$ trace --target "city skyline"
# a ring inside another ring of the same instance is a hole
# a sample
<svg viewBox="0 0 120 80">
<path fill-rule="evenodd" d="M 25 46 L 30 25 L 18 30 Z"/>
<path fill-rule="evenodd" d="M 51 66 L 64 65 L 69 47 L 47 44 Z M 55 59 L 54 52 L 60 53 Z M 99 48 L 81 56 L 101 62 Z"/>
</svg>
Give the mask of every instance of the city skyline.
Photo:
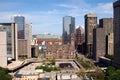
<svg viewBox="0 0 120 80">
<path fill-rule="evenodd" d="M 114 0 L 112 3 L 108 0 L 103 1 L 99 0 L 95 1 L 91 0 L 58 0 L 60 1 L 54 0 L 29 0 L 25 1 L 5 0 L 6 1 L 1 1 L 0 6 L 0 46 L 0 79 L 3 80 L 39 80 L 43 79 L 48 80 L 120 80 L 120 49 L 120 0 Z M 33 30 L 33 36 L 32 33 L 32 28 Z"/>
<path fill-rule="evenodd" d="M 55 0 L 35 0 L 37 1 L 31 0 L 27 1 L 19 0 L 21 1 L 11 0 L 2 0 L 0 4 L 0 12 L 1 10 L 0 17 L 1 17 L 0 20 L 1 23 L 6 22 L 11 22 L 11 16 L 15 15 L 19 15 L 25 16 L 26 22 L 27 23 L 32 22 L 32 30 L 33 34 L 38 34 L 46 32 L 56 34 L 61 34 L 62 36 L 62 29 L 63 27 L 62 22 L 62 18 L 65 16 L 71 16 L 75 17 L 76 23 L 75 23 L 76 25 L 74 26 L 79 26 L 80 24 L 83 28 L 84 24 L 84 15 L 88 13 L 93 13 L 98 15 L 98 19 L 100 19 L 104 17 L 113 17 L 113 2 L 115 2 L 115 0 L 108 0 L 102 1 L 104 0 L 98 0 L 93 2 L 93 0 L 59 0 L 61 1 Z"/>
</svg>

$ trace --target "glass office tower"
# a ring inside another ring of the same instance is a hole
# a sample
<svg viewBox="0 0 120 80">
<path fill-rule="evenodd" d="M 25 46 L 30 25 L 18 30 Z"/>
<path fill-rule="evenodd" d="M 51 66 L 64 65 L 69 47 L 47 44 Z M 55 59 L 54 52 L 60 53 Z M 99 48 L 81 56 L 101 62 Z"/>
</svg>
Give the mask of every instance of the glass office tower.
<svg viewBox="0 0 120 80">
<path fill-rule="evenodd" d="M 14 19 L 12 19 L 14 23 L 16 23 L 18 27 L 18 39 L 25 39 L 25 20 L 24 16 L 22 16 L 18 15 L 18 16 L 11 17 Z"/>
<path fill-rule="evenodd" d="M 75 18 L 71 16 L 67 16 L 63 17 L 63 44 L 70 44 L 70 38 L 71 40 L 70 36 L 71 32 L 74 32 L 75 34 Z"/>
</svg>

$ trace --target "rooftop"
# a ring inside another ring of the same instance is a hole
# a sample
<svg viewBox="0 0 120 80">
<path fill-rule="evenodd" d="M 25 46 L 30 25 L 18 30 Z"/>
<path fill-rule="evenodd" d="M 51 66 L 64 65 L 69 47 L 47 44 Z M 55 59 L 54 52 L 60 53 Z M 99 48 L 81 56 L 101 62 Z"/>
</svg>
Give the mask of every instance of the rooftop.
<svg viewBox="0 0 120 80">
<path fill-rule="evenodd" d="M 61 35 L 49 34 L 39 34 L 35 36 L 35 38 L 40 39 L 52 39 L 61 38 Z M 33 37 L 34 37 L 34 36 L 33 35 Z"/>
<path fill-rule="evenodd" d="M 97 17 L 97 14 L 96 14 L 88 13 L 90 14 L 86 14 L 85 17 Z"/>
</svg>

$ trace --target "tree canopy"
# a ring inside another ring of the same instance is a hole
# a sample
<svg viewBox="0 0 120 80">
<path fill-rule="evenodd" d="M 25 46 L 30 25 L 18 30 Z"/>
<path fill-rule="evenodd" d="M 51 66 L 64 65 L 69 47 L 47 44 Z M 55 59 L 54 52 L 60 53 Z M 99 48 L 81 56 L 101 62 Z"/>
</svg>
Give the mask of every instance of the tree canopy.
<svg viewBox="0 0 120 80">
<path fill-rule="evenodd" d="M 12 76 L 8 74 L 8 69 L 0 67 L 0 80 L 12 80 Z"/>
<path fill-rule="evenodd" d="M 120 80 L 120 75 L 119 77 L 120 73 L 120 69 L 116 69 L 113 67 L 109 66 L 106 71 L 107 80 Z"/>
</svg>

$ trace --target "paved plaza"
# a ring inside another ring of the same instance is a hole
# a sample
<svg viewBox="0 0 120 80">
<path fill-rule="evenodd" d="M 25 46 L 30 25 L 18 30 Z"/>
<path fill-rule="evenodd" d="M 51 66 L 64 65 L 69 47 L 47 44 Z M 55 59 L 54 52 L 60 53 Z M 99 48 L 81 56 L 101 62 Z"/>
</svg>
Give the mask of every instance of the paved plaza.
<svg viewBox="0 0 120 80">
<path fill-rule="evenodd" d="M 53 80 L 56 78 L 57 75 L 58 80 L 61 78 L 64 78 L 65 76 L 69 78 L 73 78 L 73 80 L 77 80 L 78 78 L 76 74 L 77 71 L 79 71 L 79 68 L 73 60 L 67 60 L 61 59 L 63 60 L 56 60 L 55 66 L 59 66 L 61 64 L 66 63 L 71 64 L 72 68 L 71 66 L 72 69 L 67 69 L 69 68 L 64 69 L 60 68 L 62 69 L 60 71 L 56 71 L 46 72 L 41 69 L 40 71 L 39 69 L 39 73 L 37 70 L 34 69 L 38 66 L 44 65 L 43 64 L 42 62 L 38 62 L 34 63 L 36 62 L 30 64 L 26 66 L 25 66 L 14 73 L 14 77 L 19 78 L 23 76 L 34 76 L 39 75 L 40 78 L 49 78 Z"/>
</svg>

